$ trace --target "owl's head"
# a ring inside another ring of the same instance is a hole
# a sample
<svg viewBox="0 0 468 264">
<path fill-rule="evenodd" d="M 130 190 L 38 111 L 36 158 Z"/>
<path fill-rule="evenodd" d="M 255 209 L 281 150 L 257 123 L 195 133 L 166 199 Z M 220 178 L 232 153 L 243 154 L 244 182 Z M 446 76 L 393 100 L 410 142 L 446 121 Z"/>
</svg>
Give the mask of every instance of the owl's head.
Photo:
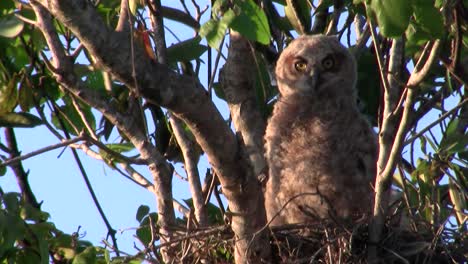
<svg viewBox="0 0 468 264">
<path fill-rule="evenodd" d="M 313 36 L 302 36 L 292 41 L 286 49 L 281 54 L 277 62 L 276 71 L 275 71 L 279 89 L 281 96 L 297 95 L 312 96 L 344 96 L 353 98 L 355 93 L 356 71 L 356 64 L 354 58 L 346 48 L 340 43 L 336 37 L 332 36 L 315 35 Z"/>
</svg>

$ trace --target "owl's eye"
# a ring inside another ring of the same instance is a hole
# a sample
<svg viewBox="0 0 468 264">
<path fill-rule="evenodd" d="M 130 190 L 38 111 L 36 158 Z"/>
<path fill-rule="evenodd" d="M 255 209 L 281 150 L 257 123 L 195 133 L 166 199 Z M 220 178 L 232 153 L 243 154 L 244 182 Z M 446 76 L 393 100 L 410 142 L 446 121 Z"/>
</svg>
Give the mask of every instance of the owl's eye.
<svg viewBox="0 0 468 264">
<path fill-rule="evenodd" d="M 307 63 L 304 61 L 301 60 L 294 63 L 294 65 L 295 69 L 299 72 L 305 72 L 307 68 Z"/>
<path fill-rule="evenodd" d="M 335 62 L 333 58 L 334 57 L 328 56 L 326 58 L 322 60 L 322 65 L 325 70 L 329 70 L 333 69 L 334 65 L 335 67 Z"/>
</svg>

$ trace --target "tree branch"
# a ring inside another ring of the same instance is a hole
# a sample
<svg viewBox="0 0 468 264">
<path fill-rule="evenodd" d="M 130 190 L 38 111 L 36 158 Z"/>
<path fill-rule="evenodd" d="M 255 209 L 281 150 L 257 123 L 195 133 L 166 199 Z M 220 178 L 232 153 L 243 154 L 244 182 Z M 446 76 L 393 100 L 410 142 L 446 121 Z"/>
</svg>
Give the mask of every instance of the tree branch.
<svg viewBox="0 0 468 264">
<path fill-rule="evenodd" d="M 35 1 L 30 2 L 34 8 L 38 18 L 38 26 L 43 33 L 54 57 L 55 78 L 60 83 L 75 96 L 100 111 L 103 115 L 120 129 L 129 139 L 139 152 L 142 158 L 148 162 L 149 169 L 153 177 L 154 183 L 156 187 L 158 207 L 158 223 L 163 233 L 169 233 L 170 227 L 175 225 L 175 219 L 174 210 L 172 202 L 172 175 L 171 170 L 163 157 L 149 141 L 145 133 L 144 127 L 142 124 L 141 106 L 137 104 L 132 100 L 126 112 L 122 113 L 113 105 L 95 91 L 88 89 L 73 73 L 73 65 L 67 62 L 67 58 L 61 46 L 61 43 L 53 28 L 52 22 L 43 6 L 38 5 Z M 80 21 L 86 20 L 98 23 L 92 33 L 100 32 L 96 29 L 103 25 L 98 14 L 94 11 L 94 7 L 85 1 L 66 2 L 54 3 L 48 2 L 44 5 L 52 10 L 60 4 L 77 4 L 69 7 L 78 9 L 73 11 L 83 11 L 85 16 L 96 16 L 83 19 L 77 19 Z M 129 66 L 125 75 L 129 77 L 126 81 L 133 84 L 132 67 L 128 64 L 133 61 L 129 58 L 125 65 Z M 110 30 L 104 27 L 102 33 L 109 37 Z M 66 20 L 65 23 L 77 22 L 70 18 L 61 17 Z M 102 38 L 95 36 L 97 41 L 102 41 Z M 139 49 L 140 59 L 144 53 Z M 119 46 L 111 42 L 110 47 Z M 86 40 L 83 44 L 89 50 Z M 115 33 L 120 36 L 123 32 Z M 89 41 L 86 36 L 82 38 Z M 125 54 L 130 57 L 130 52 Z M 129 45 L 127 50 L 125 51 L 130 51 Z M 99 61 L 99 57 L 94 56 Z"/>
<path fill-rule="evenodd" d="M 11 165 L 30 158 L 41 154 L 55 149 L 64 147 L 73 144 L 77 142 L 86 140 L 86 136 L 82 135 L 81 135 L 77 137 L 69 140 L 64 140 L 60 143 L 45 147 L 44 148 L 33 151 L 24 155 L 18 156 L 13 157 L 0 164 L 0 166 L 6 166 Z"/>
<path fill-rule="evenodd" d="M 443 114 L 438 118 L 424 128 L 420 130 L 417 134 L 414 135 L 403 143 L 403 145 L 407 145 L 412 143 L 415 140 L 421 137 L 421 135 L 422 135 L 433 127 L 441 122 L 448 117 L 453 114 L 461 108 L 463 108 L 468 102 L 468 98 L 465 98 L 453 108 Z M 464 126 L 463 129 L 466 129 L 466 126 Z"/>
<path fill-rule="evenodd" d="M 249 234 L 246 241 L 248 244 L 250 239 L 256 239 L 252 248 L 253 252 L 261 258 L 266 258 L 270 255 L 269 248 L 264 248 L 269 235 L 265 232 L 261 233 L 258 237 L 251 237 L 252 233 L 260 230 L 266 221 L 266 216 L 263 198 L 258 180 L 266 180 L 265 172 L 267 169 L 266 161 L 264 157 L 263 138 L 266 124 L 258 109 L 255 91 L 255 74 L 258 70 L 254 52 L 249 42 L 245 39 L 237 32 L 231 31 L 230 38 L 229 54 L 225 65 L 220 74 L 220 82 L 224 90 L 236 131 L 243 151 L 247 156 L 253 170 L 248 170 L 244 176 L 255 191 L 243 199 L 251 200 L 250 204 L 245 204 L 243 208 L 235 209 L 234 212 L 241 210 L 252 216 L 247 219 L 233 219 L 232 227 L 240 229 L 244 226 L 248 227 L 242 232 L 246 235 Z M 238 247 L 240 243 L 236 243 L 236 260 L 242 260 L 249 244 Z M 244 222 L 245 220 L 254 222 L 253 226 L 249 227 L 249 224 Z"/>
<path fill-rule="evenodd" d="M 223 187 L 223 191 L 229 202 L 229 208 L 237 213 L 233 220 L 233 230 L 238 238 L 244 239 L 252 235 L 255 230 L 255 225 L 252 221 L 259 212 L 248 209 L 253 205 L 262 204 L 260 196 L 260 187 L 252 175 L 247 174 L 249 167 L 244 157 L 242 157 L 237 145 L 235 137 L 217 109 L 197 79 L 177 74 L 164 65 L 154 62 L 148 58 L 139 44 L 135 43 L 133 55 L 130 53 L 131 37 L 128 33 L 120 32 L 115 32 L 109 29 L 91 4 L 85 0 L 38 0 L 58 21 L 62 23 L 74 33 L 100 66 L 129 87 L 137 94 L 141 95 L 151 103 L 159 105 L 168 109 L 188 125 L 199 144 L 205 152 Z M 155 175 L 162 173 L 157 178 L 166 182 L 166 189 L 170 183 L 167 176 L 169 171 L 161 156 L 151 150 L 150 144 L 140 132 L 132 130 L 138 129 L 138 124 L 133 123 L 133 118 L 120 119 L 121 115 L 118 111 L 109 113 L 109 104 L 98 100 L 99 95 L 83 87 L 78 80 L 72 76 L 66 75 L 57 75 L 57 80 L 77 96 L 99 110 L 112 122 L 126 129 L 125 135 L 133 135 L 131 141 L 140 152 L 143 159 L 150 159 L 150 171 Z M 158 197 L 158 202 L 164 202 L 172 208 L 172 200 L 168 200 Z M 136 76 L 132 75 L 132 61 L 139 62 L 134 65 Z M 155 182 L 155 186 L 161 186 L 164 182 Z M 239 250 L 248 248 L 244 247 Z"/>
<path fill-rule="evenodd" d="M 9 161 L 16 160 L 16 162 L 7 162 L 0 164 L 0 166 L 5 166 L 9 164 L 15 174 L 17 181 L 21 191 L 21 195 L 23 200 L 35 208 L 40 208 L 40 204 L 38 203 L 29 183 L 28 178 L 29 173 L 25 171 L 21 163 L 20 164 L 21 159 L 20 152 L 19 153 L 16 137 L 13 128 L 5 128 L 5 134 L 6 142 L 10 156 Z"/>
<path fill-rule="evenodd" d="M 406 85 L 408 89 L 401 120 L 396 133 L 395 138 L 386 162 L 382 159 L 379 152 L 378 176 L 375 188 L 376 190 L 374 210 L 374 218 L 371 224 L 369 233 L 371 243 L 378 243 L 380 239 L 384 224 L 388 205 L 389 195 L 389 191 L 392 181 L 392 177 L 403 146 L 403 142 L 408 129 L 408 123 L 410 114 L 413 110 L 415 97 L 417 93 L 416 87 L 428 72 L 434 61 L 440 45 L 440 41 L 438 39 L 432 47 L 430 54 L 423 66 L 421 66 L 418 62 Z M 375 261 L 377 257 L 375 253 L 370 251 L 369 254 L 369 262 Z M 393 102 L 384 102 L 390 104 Z M 424 57 L 424 53 L 420 56 Z"/>
<path fill-rule="evenodd" d="M 196 219 L 200 225 L 200 227 L 208 226 L 208 217 L 205 204 L 204 202 L 200 179 L 197 166 L 199 153 L 195 153 L 195 146 L 190 141 L 187 137 L 181 123 L 180 119 L 174 116 L 170 117 L 170 123 L 175 137 L 182 152 L 183 157 L 186 171 L 192 196 L 193 206 L 195 211 L 195 215 Z"/>
</svg>

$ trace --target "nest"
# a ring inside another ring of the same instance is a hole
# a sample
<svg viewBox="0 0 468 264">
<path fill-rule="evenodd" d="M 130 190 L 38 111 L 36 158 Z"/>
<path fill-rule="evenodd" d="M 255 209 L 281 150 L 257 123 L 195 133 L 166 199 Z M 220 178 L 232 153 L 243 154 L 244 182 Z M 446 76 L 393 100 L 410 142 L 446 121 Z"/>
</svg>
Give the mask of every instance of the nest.
<svg viewBox="0 0 468 264">
<path fill-rule="evenodd" d="M 369 226 L 367 223 L 351 226 L 339 225 L 328 223 L 318 223 L 307 225 L 283 226 L 274 229 L 272 233 L 272 249 L 275 263 L 367 263 L 368 251 L 370 247 L 368 231 Z M 466 263 L 466 257 L 462 254 L 466 251 L 461 244 L 450 243 L 428 232 L 416 232 L 387 227 L 384 231 L 382 241 L 375 246 L 381 263 Z"/>
<path fill-rule="evenodd" d="M 368 230 L 369 225 L 365 223 L 350 225 L 338 225 L 334 223 L 317 222 L 313 224 L 291 225 L 278 226 L 270 228 L 270 244 L 273 258 L 270 263 L 367 263 L 367 255 L 369 247 Z M 381 263 L 467 263 L 468 247 L 465 234 L 444 228 L 433 231 L 425 230 L 416 232 L 408 230 L 404 230 L 386 225 L 381 242 L 376 246 L 379 258 Z M 213 228 L 190 233 L 184 237 L 173 241 L 171 246 L 175 263 L 234 263 L 234 243 L 233 234 L 228 225 Z"/>
</svg>

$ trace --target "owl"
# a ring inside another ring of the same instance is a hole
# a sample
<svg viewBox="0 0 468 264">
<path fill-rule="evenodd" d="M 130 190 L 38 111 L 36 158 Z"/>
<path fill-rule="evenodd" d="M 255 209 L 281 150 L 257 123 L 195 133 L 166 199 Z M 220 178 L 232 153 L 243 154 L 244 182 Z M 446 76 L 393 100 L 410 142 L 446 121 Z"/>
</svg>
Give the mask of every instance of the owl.
<svg viewBox="0 0 468 264">
<path fill-rule="evenodd" d="M 359 111 L 357 105 L 357 93 L 355 87 L 357 76 L 355 60 L 348 50 L 342 46 L 336 37 L 330 36 L 316 35 L 314 36 L 302 36 L 291 42 L 289 46 L 281 53 L 275 70 L 279 92 L 279 96 L 267 125 L 265 136 L 265 149 L 269 170 L 269 178 L 265 188 L 265 205 L 268 219 L 275 225 L 298 223 L 310 223 L 317 220 L 334 218 L 359 219 L 372 211 L 373 187 L 376 171 L 377 141 L 374 131 L 363 115 Z"/>
</svg>

